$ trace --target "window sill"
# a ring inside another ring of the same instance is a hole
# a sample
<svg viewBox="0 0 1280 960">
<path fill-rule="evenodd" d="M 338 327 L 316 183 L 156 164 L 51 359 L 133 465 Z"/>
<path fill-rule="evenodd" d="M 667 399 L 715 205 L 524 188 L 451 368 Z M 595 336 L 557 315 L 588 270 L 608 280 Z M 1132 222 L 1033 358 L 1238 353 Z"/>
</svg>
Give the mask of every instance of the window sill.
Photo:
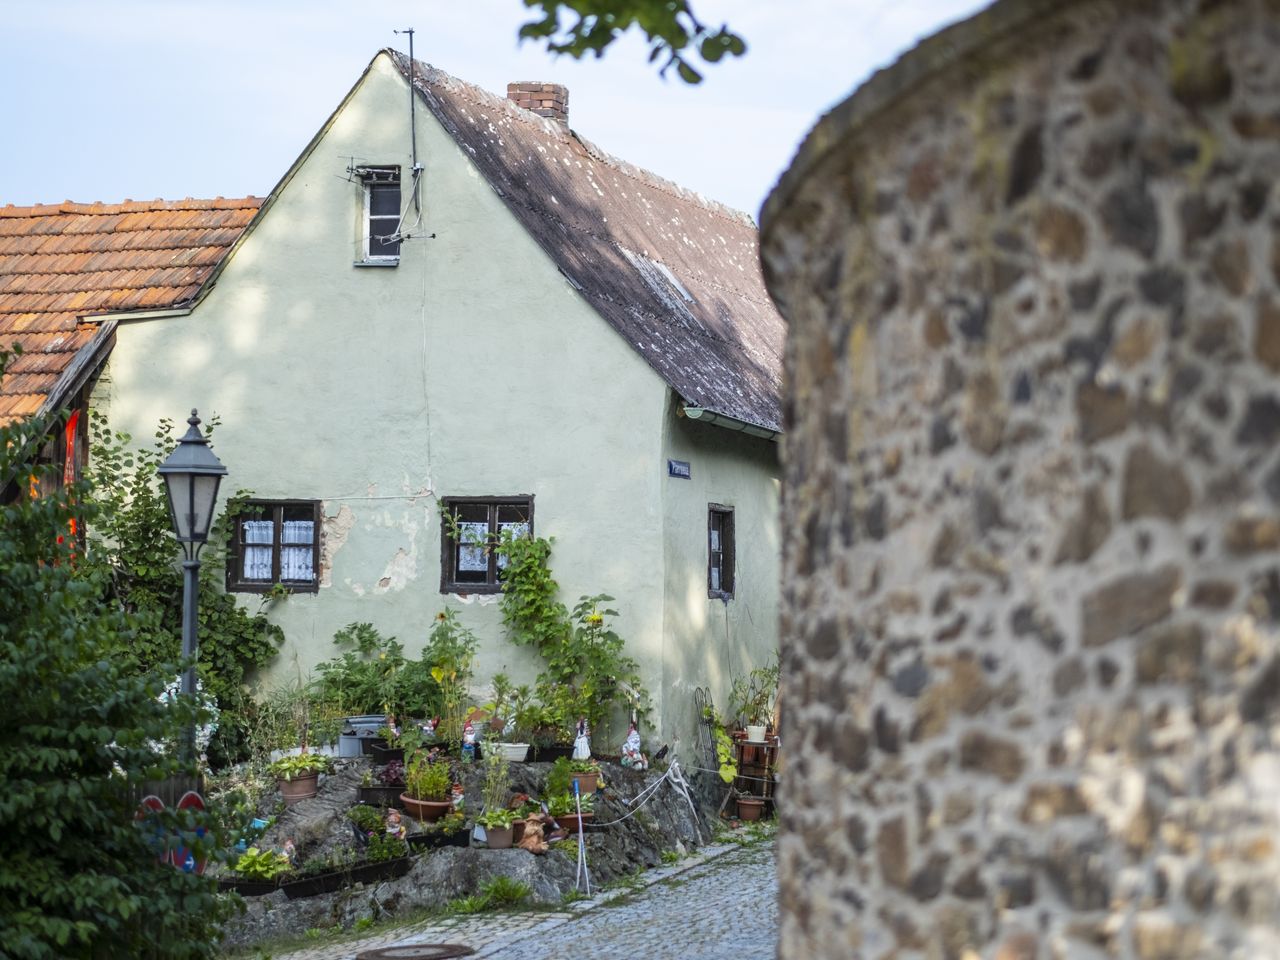
<svg viewBox="0 0 1280 960">
<path fill-rule="evenodd" d="M 709 599 L 718 599 L 723 601 L 727 601 L 734 598 L 733 592 L 719 591 L 709 591 Z"/>
<path fill-rule="evenodd" d="M 476 584 L 458 584 L 448 583 L 441 586 L 441 594 L 466 596 L 470 594 L 491 595 L 502 594 L 502 585 Z"/>
<path fill-rule="evenodd" d="M 399 266 L 399 258 L 394 259 L 368 260 L 353 261 L 353 266 L 362 268 L 367 267 L 382 268 Z"/>
<path fill-rule="evenodd" d="M 319 583 L 258 583 L 232 582 L 226 584 L 226 592 L 231 593 L 246 593 L 263 594 L 268 593 L 282 586 L 284 590 L 290 594 L 319 593 Z"/>
</svg>

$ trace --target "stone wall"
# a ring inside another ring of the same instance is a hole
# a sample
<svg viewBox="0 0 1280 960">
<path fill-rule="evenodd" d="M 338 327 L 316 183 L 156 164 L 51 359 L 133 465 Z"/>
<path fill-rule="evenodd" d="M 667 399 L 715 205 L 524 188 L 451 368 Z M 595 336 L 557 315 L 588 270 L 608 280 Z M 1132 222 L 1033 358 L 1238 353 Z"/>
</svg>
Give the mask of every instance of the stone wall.
<svg viewBox="0 0 1280 960">
<path fill-rule="evenodd" d="M 791 323 L 784 507 L 784 636 L 788 746 L 780 856 L 781 958 L 1000 958 L 1280 958 L 1280 197 L 1280 6 L 1266 2 L 1004 2 L 930 40 L 874 78 L 818 125 L 765 207 L 762 254 L 771 292 Z"/>
</svg>

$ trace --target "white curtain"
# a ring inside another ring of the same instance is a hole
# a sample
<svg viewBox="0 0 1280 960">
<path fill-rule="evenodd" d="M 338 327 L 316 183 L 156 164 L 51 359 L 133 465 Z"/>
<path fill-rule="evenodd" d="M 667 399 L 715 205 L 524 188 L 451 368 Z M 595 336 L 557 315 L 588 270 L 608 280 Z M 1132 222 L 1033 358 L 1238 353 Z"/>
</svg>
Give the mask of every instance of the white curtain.
<svg viewBox="0 0 1280 960">
<path fill-rule="evenodd" d="M 513 530 L 513 537 L 517 539 L 529 536 L 529 524 L 526 522 L 504 522 L 498 524 L 500 538 L 502 533 L 507 530 Z M 508 563 L 507 558 L 501 554 L 498 555 L 498 565 L 499 569 L 504 569 Z"/>
<path fill-rule="evenodd" d="M 243 556 L 243 579 L 248 580 L 257 580 L 270 581 L 272 576 L 272 563 L 273 521 L 267 520 L 247 521 L 242 523 L 244 541 Z M 265 546 L 256 546 L 256 544 L 265 544 Z"/>
<path fill-rule="evenodd" d="M 313 565 L 314 521 L 284 521 L 282 527 L 281 579 L 287 581 L 311 581 L 314 577 Z"/>
<path fill-rule="evenodd" d="M 488 565 L 485 549 L 488 533 L 488 522 L 462 522 L 458 524 L 461 539 L 459 551 L 458 566 L 459 571 L 487 571 Z"/>
</svg>

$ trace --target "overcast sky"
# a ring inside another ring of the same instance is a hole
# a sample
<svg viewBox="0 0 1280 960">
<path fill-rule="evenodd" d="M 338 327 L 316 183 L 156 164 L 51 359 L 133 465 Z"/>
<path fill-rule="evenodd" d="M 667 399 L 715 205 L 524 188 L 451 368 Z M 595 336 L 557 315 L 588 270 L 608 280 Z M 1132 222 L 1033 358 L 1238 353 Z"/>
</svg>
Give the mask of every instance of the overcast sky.
<svg viewBox="0 0 1280 960">
<path fill-rule="evenodd" d="M 554 58 L 532 43 L 517 44 L 516 29 L 529 17 L 519 0 L 38 0 L 0 0 L 0 132 L 0 205 L 44 202 L 266 195 L 382 47 L 409 48 L 393 30 L 414 27 L 415 56 L 481 87 L 504 94 L 508 80 L 561 82 L 570 88 L 570 126 L 609 153 L 754 215 L 811 125 L 875 69 L 888 64 L 922 37 L 985 6 L 980 0 L 694 0 L 693 7 L 706 22 L 727 22 L 748 40 L 747 56 L 709 67 L 700 87 L 658 78 L 639 37 L 614 46 L 602 61 Z"/>
</svg>

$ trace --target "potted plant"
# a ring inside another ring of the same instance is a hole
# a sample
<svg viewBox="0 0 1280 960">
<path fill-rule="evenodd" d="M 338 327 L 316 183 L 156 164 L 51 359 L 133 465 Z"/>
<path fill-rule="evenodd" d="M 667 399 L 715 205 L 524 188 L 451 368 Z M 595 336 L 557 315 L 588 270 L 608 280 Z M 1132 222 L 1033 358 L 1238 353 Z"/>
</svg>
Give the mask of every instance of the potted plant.
<svg viewBox="0 0 1280 960">
<path fill-rule="evenodd" d="M 561 757 L 555 761 L 545 780 L 545 797 L 549 813 L 565 828 L 571 831 L 576 831 L 579 825 L 579 808 L 582 821 L 592 817 L 593 794 L 583 793 L 580 784 L 577 799 L 574 795 L 573 786 L 575 776 L 570 759 Z"/>
<path fill-rule="evenodd" d="M 570 833 L 577 833 L 582 824 L 593 817 L 593 797 L 589 795 L 576 798 L 570 793 L 550 795 L 546 800 L 548 812 L 559 825 Z"/>
<path fill-rule="evenodd" d="M 512 825 L 516 818 L 515 811 L 510 809 L 510 787 L 508 763 L 494 750 L 485 755 L 482 791 L 483 812 L 476 822 L 485 827 L 487 845 L 492 849 L 509 848 L 513 840 Z"/>
<path fill-rule="evenodd" d="M 406 791 L 399 796 L 407 813 L 419 821 L 433 821 L 442 817 L 452 809 L 452 781 L 448 761 L 431 759 L 430 754 L 419 750 L 411 758 L 405 770 Z"/>
<path fill-rule="evenodd" d="M 476 818 L 476 822 L 485 828 L 487 846 L 491 849 L 509 849 L 513 843 L 513 825 L 517 817 L 516 811 L 503 807 L 487 809 Z"/>
<path fill-rule="evenodd" d="M 281 852 L 269 849 L 263 850 L 253 845 L 238 857 L 232 869 L 236 876 L 218 881 L 222 889 L 234 890 L 244 896 L 255 896 L 271 892 L 279 886 L 280 879 L 291 870 L 291 865 L 288 856 Z"/>
<path fill-rule="evenodd" d="M 400 796 L 405 790 L 405 767 L 402 762 L 394 761 L 379 769 L 376 773 L 366 772 L 357 791 L 358 802 L 380 806 L 400 806 Z"/>
<path fill-rule="evenodd" d="M 322 772 L 329 773 L 332 769 L 332 760 L 327 756 L 311 753 L 304 749 L 301 753 L 284 756 L 270 764 L 267 771 L 277 778 L 277 784 L 287 806 L 315 796 L 318 791 L 318 775 Z"/>
<path fill-rule="evenodd" d="M 539 711 L 534 703 L 531 689 L 527 684 L 514 688 L 502 673 L 493 678 L 495 698 L 491 708 L 503 711 L 499 742 L 486 742 L 486 750 L 495 749 L 507 762 L 523 762 L 529 757 L 530 735 L 538 719 Z"/>
<path fill-rule="evenodd" d="M 601 773 L 599 765 L 593 760 L 569 760 L 572 781 L 578 782 L 578 789 L 581 795 L 588 796 L 595 793 L 598 788 Z"/>
<path fill-rule="evenodd" d="M 771 665 L 753 669 L 748 676 L 735 678 L 730 695 L 731 713 L 737 717 L 746 730 L 746 739 L 751 743 L 767 743 L 768 728 L 772 721 L 773 706 L 776 696 L 779 678 L 779 666 L 776 660 Z"/>
<path fill-rule="evenodd" d="M 454 811 L 434 822 L 425 824 L 420 832 L 411 834 L 406 838 L 412 849 L 433 849 L 448 846 L 468 847 L 471 833 L 464 815 L 460 812 Z"/>
</svg>

